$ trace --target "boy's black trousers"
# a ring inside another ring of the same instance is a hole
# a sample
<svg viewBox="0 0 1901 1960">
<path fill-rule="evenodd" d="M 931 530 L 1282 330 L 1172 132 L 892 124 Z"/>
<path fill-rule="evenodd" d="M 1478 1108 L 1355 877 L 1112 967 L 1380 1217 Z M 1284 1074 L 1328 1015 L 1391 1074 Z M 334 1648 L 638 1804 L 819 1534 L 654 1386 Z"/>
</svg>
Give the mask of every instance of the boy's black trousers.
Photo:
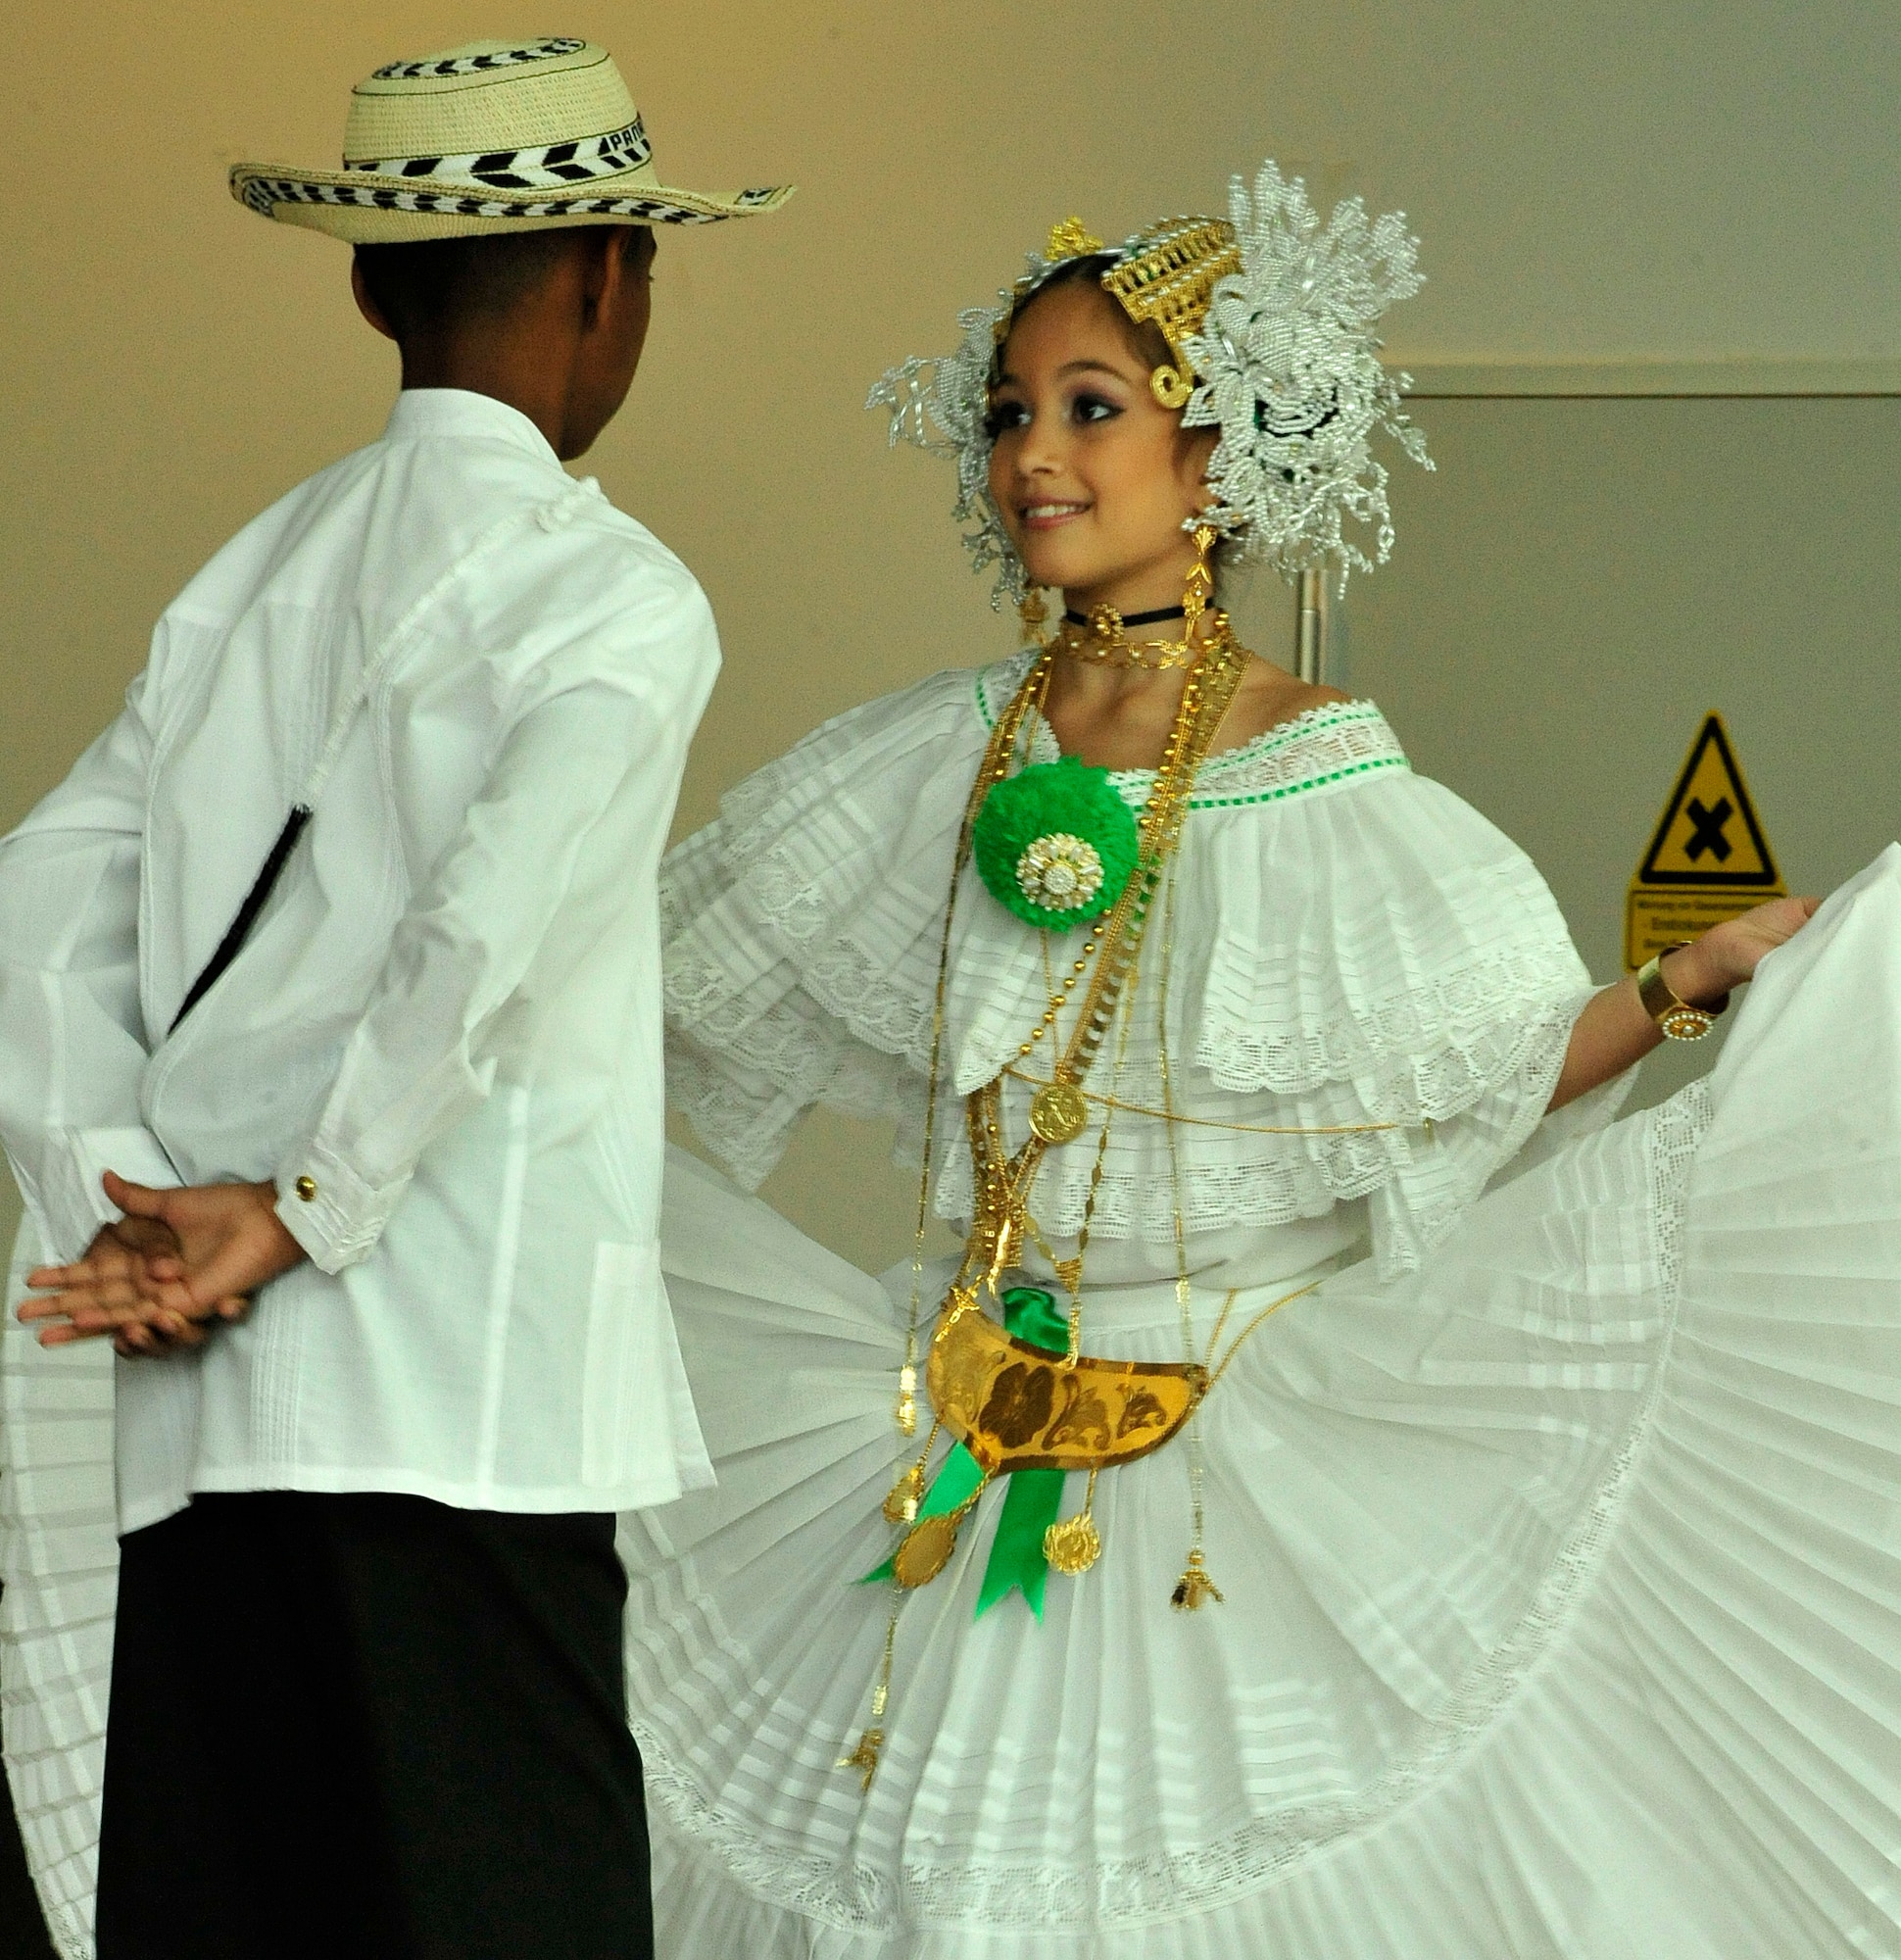
<svg viewBox="0 0 1901 1960">
<path fill-rule="evenodd" d="M 624 1719 L 621 1620 L 626 1588 L 609 1514 L 534 1515 L 458 1510 L 417 1496 L 275 1493 L 200 1496 L 185 1511 L 123 1539 L 106 1759 L 98 1915 L 98 1960 L 649 1960 L 654 1947 L 641 1762 Z"/>
</svg>

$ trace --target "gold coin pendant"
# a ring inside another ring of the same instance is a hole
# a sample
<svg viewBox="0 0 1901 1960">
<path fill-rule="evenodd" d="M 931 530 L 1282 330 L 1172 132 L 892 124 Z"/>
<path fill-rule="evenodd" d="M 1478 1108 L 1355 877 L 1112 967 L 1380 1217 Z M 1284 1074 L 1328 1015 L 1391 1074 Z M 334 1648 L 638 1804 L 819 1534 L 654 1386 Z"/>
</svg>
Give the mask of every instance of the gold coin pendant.
<svg viewBox="0 0 1901 1960">
<path fill-rule="evenodd" d="M 927 1585 L 941 1573 L 954 1550 L 958 1528 L 958 1517 L 954 1514 L 941 1514 L 919 1521 L 905 1537 L 894 1558 L 894 1576 L 901 1588 L 915 1589 Z"/>
<path fill-rule="evenodd" d="M 1053 1082 L 1039 1089 L 1031 1101 L 1029 1122 L 1033 1134 L 1046 1145 L 1056 1146 L 1067 1144 L 1083 1134 L 1088 1122 L 1088 1102 L 1083 1092 L 1073 1083 Z"/>
<path fill-rule="evenodd" d="M 1094 1565 L 1101 1553 L 1101 1539 L 1091 1514 L 1088 1510 L 1049 1526 L 1045 1534 L 1044 1548 L 1046 1558 L 1054 1569 L 1067 1575 L 1079 1575 Z"/>
</svg>

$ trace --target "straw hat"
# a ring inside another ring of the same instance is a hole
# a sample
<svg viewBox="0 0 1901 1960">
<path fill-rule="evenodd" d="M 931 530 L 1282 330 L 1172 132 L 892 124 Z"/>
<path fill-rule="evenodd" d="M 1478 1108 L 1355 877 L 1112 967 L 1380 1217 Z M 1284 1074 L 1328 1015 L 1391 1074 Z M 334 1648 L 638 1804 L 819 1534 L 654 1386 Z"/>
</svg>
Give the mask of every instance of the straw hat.
<svg viewBox="0 0 1901 1960">
<path fill-rule="evenodd" d="M 579 38 L 552 37 L 513 42 L 482 41 L 381 68 L 352 90 L 341 171 L 265 164 L 240 164 L 229 172 L 233 197 L 262 215 L 360 243 L 379 243 L 597 223 L 697 224 L 772 210 L 792 194 L 790 185 L 708 194 L 665 186 L 658 180 L 642 121 L 607 50 Z"/>
</svg>

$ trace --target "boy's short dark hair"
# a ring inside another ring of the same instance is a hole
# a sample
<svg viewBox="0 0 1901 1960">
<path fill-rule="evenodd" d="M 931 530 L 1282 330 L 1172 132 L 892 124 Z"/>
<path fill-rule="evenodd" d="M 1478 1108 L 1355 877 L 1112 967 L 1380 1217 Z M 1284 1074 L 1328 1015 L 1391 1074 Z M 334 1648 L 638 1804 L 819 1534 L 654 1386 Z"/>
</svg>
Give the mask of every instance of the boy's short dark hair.
<svg viewBox="0 0 1901 1960">
<path fill-rule="evenodd" d="M 399 340 L 440 329 L 456 318 L 496 318 L 540 287 L 563 257 L 577 248 L 577 227 L 547 227 L 512 233 L 476 235 L 386 244 L 359 244 L 353 249 L 367 294 Z"/>
</svg>

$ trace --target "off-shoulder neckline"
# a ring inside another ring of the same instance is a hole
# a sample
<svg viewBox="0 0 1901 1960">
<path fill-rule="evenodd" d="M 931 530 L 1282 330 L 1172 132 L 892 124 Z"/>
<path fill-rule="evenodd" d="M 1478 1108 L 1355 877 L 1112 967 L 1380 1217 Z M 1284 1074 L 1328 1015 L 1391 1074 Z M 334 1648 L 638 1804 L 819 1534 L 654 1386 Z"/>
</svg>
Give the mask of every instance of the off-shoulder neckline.
<svg viewBox="0 0 1901 1960">
<path fill-rule="evenodd" d="M 1212 757 L 1202 764 L 1191 807 L 1231 807 L 1280 799 L 1301 789 L 1318 788 L 1379 770 L 1410 766 L 1377 705 L 1369 699 L 1352 698 L 1317 704 Z M 1020 655 L 977 669 L 972 703 L 987 730 L 996 724 L 991 686 L 1005 682 L 1013 693 L 1033 655 Z M 1152 769 L 1107 770 L 1110 783 L 1130 802 L 1143 802 L 1155 775 Z M 1330 752 L 1326 736 L 1348 727 L 1361 732 L 1351 758 Z M 1037 760 L 1053 760 L 1060 752 L 1047 724 L 1039 723 L 1032 741 Z M 1295 759 L 1288 753 L 1310 743 L 1319 750 L 1307 771 L 1292 765 Z"/>
<path fill-rule="evenodd" d="M 1274 724 L 1244 742 L 1218 751 L 1207 757 L 1200 766 L 1203 773 L 1247 760 L 1275 751 L 1297 736 L 1315 731 L 1338 720 L 1363 720 L 1380 713 L 1374 703 L 1350 697 L 1344 701 L 1320 703 Z M 1148 769 L 1109 770 L 1110 780 L 1150 781 L 1155 772 Z"/>
</svg>

